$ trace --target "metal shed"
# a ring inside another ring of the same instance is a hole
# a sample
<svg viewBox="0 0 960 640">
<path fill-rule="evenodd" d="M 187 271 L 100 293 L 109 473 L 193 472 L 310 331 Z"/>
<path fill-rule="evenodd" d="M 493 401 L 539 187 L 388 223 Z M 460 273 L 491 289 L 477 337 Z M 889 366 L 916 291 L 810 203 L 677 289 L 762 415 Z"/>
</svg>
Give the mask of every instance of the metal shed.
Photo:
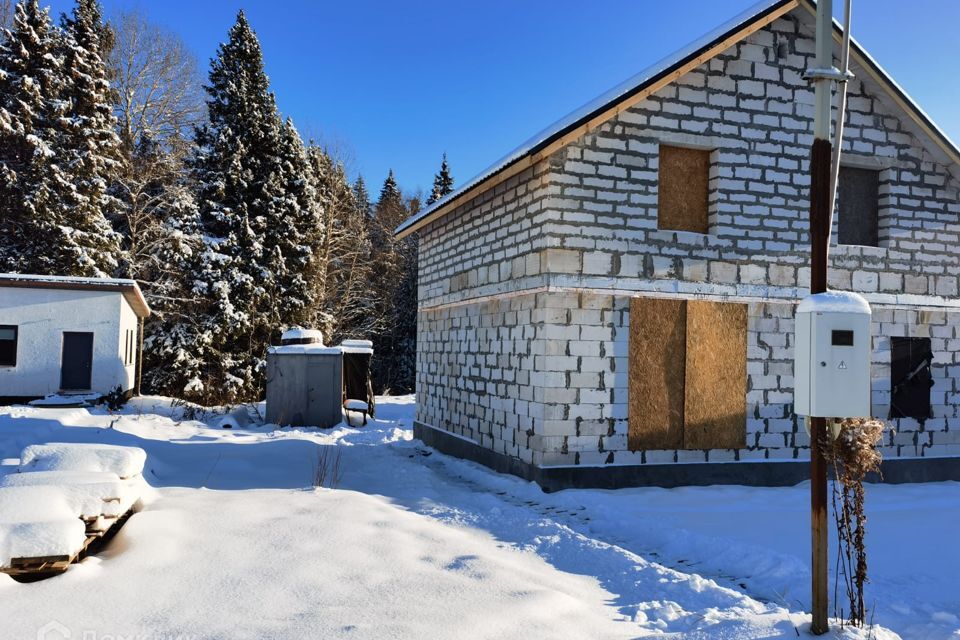
<svg viewBox="0 0 960 640">
<path fill-rule="evenodd" d="M 333 427 L 343 420 L 342 405 L 343 371 L 342 351 L 335 347 L 326 347 L 321 343 L 319 331 L 295 329 L 284 333 L 281 345 L 269 348 L 267 356 L 266 415 L 267 422 L 285 426 L 314 426 L 324 428 Z"/>
</svg>

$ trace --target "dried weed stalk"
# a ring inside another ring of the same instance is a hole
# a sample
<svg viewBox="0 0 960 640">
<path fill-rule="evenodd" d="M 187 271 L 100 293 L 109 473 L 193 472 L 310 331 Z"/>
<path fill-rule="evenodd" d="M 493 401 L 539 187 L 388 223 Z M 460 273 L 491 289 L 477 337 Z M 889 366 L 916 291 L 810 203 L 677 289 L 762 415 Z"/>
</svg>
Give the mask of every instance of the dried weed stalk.
<svg viewBox="0 0 960 640">
<path fill-rule="evenodd" d="M 326 484 L 329 488 L 334 489 L 338 486 L 342 476 L 342 470 L 341 466 L 342 454 L 340 447 L 324 446 L 319 446 L 317 453 L 317 463 L 314 469 L 313 483 L 314 487 L 321 488 Z M 335 454 L 331 455 L 331 450 L 335 450 Z"/>
<path fill-rule="evenodd" d="M 862 628 L 866 619 L 864 586 L 867 581 L 867 557 L 865 543 L 866 524 L 864 480 L 867 474 L 874 472 L 879 473 L 882 457 L 876 446 L 882 439 L 884 425 L 880 420 L 861 418 L 849 418 L 839 422 L 839 435 L 834 439 L 829 431 L 820 434 L 822 450 L 827 461 L 833 464 L 835 476 L 833 487 L 833 505 L 839 540 L 837 580 L 837 589 L 842 575 L 850 606 L 848 620 L 851 625 Z"/>
</svg>

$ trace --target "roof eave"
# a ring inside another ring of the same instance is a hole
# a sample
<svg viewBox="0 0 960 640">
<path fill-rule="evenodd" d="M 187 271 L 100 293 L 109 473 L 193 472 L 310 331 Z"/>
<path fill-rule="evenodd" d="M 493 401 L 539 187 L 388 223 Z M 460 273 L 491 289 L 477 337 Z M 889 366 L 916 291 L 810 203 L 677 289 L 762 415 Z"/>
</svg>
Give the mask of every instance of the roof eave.
<svg viewBox="0 0 960 640">
<path fill-rule="evenodd" d="M 735 25 L 712 40 L 658 72 L 648 79 L 573 122 L 552 133 L 523 153 L 489 169 L 457 191 L 436 203 L 431 207 L 403 222 L 394 232 L 397 238 L 402 239 L 447 215 L 457 207 L 473 199 L 498 184 L 535 164 L 575 138 L 586 133 L 660 88 L 665 78 L 681 75 L 727 49 L 732 41 L 738 41 L 783 15 L 802 5 L 815 15 L 816 5 L 813 0 L 780 0 L 769 5 L 749 18 Z M 851 38 L 851 47 L 855 62 L 867 70 L 873 78 L 887 90 L 898 104 L 920 128 L 954 163 L 954 173 L 960 180 L 960 149 L 870 55 L 859 43 Z M 834 38 L 842 39 L 843 28 L 835 19 L 834 24 Z"/>
<path fill-rule="evenodd" d="M 712 58 L 743 38 L 798 7 L 801 0 L 777 0 L 748 16 L 738 16 L 730 27 L 653 74 L 649 78 L 571 122 L 552 132 L 525 152 L 493 169 L 488 169 L 490 175 L 485 175 L 439 201 L 431 207 L 403 222 L 393 233 L 399 240 L 412 234 L 449 213 L 459 205 L 479 195 L 508 178 L 533 165 L 566 144 L 572 139 L 581 136 L 662 87 L 664 79 L 680 75 Z"/>
<path fill-rule="evenodd" d="M 2 280 L 0 284 L 0 288 L 48 289 L 59 290 L 92 291 L 101 291 L 121 294 L 138 318 L 145 319 L 151 315 L 151 310 L 140 288 L 134 283 L 128 285 L 108 284 L 101 285 L 90 283 L 60 282 L 40 280 Z"/>
</svg>

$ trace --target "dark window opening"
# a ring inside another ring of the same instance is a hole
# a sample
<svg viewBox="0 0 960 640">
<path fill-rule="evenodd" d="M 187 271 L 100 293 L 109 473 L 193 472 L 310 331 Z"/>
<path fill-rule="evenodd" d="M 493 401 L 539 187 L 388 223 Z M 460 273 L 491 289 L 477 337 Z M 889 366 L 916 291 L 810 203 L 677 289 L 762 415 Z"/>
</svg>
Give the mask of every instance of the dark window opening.
<svg viewBox="0 0 960 640">
<path fill-rule="evenodd" d="M 832 330 L 832 346 L 854 346 L 854 332 L 850 330 Z"/>
<path fill-rule="evenodd" d="M 686 231 L 704 234 L 708 234 L 708 201 L 709 189 L 710 151 L 706 150 L 661 145 L 659 159 L 658 210 L 658 229 Z"/>
<path fill-rule="evenodd" d="M 840 166 L 838 182 L 838 201 L 837 205 L 838 231 L 838 244 L 872 246 L 879 246 L 879 172 L 875 170 Z"/>
<path fill-rule="evenodd" d="M 0 325 L 0 366 L 16 366 L 17 359 L 18 327 L 11 325 Z"/>
<path fill-rule="evenodd" d="M 933 384 L 931 368 L 932 360 L 931 339 L 925 338 L 891 337 L 891 397 L 890 418 L 911 418 L 922 420 L 930 417 L 931 412 L 930 397 Z"/>
</svg>

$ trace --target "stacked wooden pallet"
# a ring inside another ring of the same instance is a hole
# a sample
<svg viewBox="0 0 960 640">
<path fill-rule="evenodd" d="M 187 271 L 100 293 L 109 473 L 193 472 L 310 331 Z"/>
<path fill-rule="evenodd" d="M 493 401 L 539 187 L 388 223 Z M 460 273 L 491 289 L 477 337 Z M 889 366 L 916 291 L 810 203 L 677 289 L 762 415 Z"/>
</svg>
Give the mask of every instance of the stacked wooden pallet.
<svg viewBox="0 0 960 640">
<path fill-rule="evenodd" d="M 136 507 L 145 486 L 142 474 L 146 456 L 141 448 L 93 444 L 52 444 L 28 446 L 21 454 L 19 472 L 0 478 L 0 571 L 17 577 L 35 577 L 59 573 L 87 553 L 91 546 L 119 529 Z"/>
</svg>

